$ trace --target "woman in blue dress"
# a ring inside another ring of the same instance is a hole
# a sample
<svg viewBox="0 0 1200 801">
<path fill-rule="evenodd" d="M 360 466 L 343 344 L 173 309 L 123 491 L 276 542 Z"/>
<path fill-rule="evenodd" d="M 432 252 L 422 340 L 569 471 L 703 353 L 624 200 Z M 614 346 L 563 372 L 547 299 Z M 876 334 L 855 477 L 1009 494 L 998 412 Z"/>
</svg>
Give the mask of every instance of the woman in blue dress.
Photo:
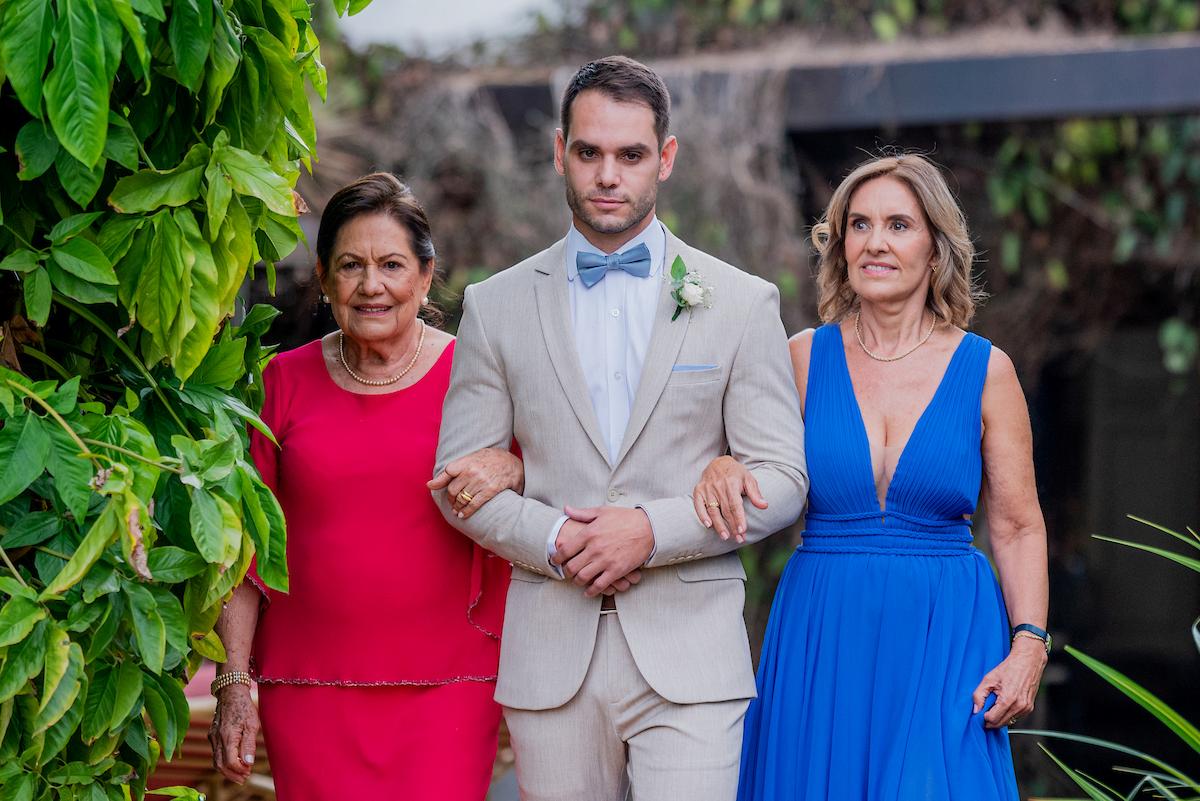
<svg viewBox="0 0 1200 801">
<path fill-rule="evenodd" d="M 1006 727 L 1031 710 L 1048 653 L 1046 535 L 1035 487 L 1029 417 L 1012 361 L 986 340 L 967 331 L 977 296 L 970 277 L 974 252 L 961 210 L 937 167 L 918 155 L 873 159 L 854 170 L 835 192 L 812 237 L 819 251 L 820 328 L 799 333 L 790 342 L 806 429 L 805 444 L 811 485 L 802 544 L 789 561 L 774 599 L 758 672 L 758 696 L 746 716 L 739 801 L 1015 801 L 1018 797 Z M 738 537 L 743 500 L 763 505 L 751 474 L 727 456 L 709 466 L 694 493 L 698 515 L 720 535 Z M 982 493 L 996 572 L 972 543 L 972 516 Z"/>
</svg>

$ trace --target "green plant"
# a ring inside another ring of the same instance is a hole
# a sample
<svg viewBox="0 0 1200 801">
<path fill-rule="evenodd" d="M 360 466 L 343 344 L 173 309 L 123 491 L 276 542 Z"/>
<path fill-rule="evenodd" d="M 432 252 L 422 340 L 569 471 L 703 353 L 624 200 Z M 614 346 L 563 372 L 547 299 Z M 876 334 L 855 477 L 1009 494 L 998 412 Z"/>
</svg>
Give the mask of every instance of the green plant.
<svg viewBox="0 0 1200 801">
<path fill-rule="evenodd" d="M 1040 747 L 1092 801 L 1130 801 L 1140 796 L 1173 799 L 1200 799 L 1200 781 L 1154 756 L 1119 744 L 1085 736 L 1051 731 L 1022 730 L 1014 733 L 1033 735 L 1077 742 L 1108 749 L 1136 759 L 1150 767 L 1121 767 L 1118 771 L 1138 777 L 1132 789 L 1122 792 L 1068 766 L 1045 747 Z M 1143 686 L 1116 670 L 1074 648 L 1067 647 L 1068 653 L 1159 720 L 1188 747 L 1200 754 L 1200 729 Z M 1099 535 L 1099 539 L 1157 555 L 1200 573 L 1200 559 L 1163 548 Z M 1200 536 L 1190 527 L 1187 535 L 1139 518 L 1130 516 L 1134 520 L 1171 536 L 1192 548 L 1200 551 Z M 1200 617 L 1192 625 L 1192 633 L 1196 646 L 1200 650 Z"/>
<path fill-rule="evenodd" d="M 254 264 L 262 260 L 273 284 L 273 263 L 291 252 L 301 237 L 294 183 L 315 152 L 315 133 L 306 82 L 323 98 L 327 84 L 308 4 L 302 0 L 0 0 L 0 510 L 0 799 L 140 799 L 157 760 L 177 752 L 190 717 L 182 683 L 203 657 L 223 659 L 223 646 L 211 629 L 222 604 L 257 555 L 259 573 L 268 585 L 286 590 L 285 532 L 281 509 L 248 460 L 246 425 L 268 432 L 254 410 L 261 401 L 261 368 L 271 351 L 260 342 L 277 312 L 259 305 L 232 325 L 239 289 Z M 182 787 L 163 794 L 196 797 Z"/>
</svg>

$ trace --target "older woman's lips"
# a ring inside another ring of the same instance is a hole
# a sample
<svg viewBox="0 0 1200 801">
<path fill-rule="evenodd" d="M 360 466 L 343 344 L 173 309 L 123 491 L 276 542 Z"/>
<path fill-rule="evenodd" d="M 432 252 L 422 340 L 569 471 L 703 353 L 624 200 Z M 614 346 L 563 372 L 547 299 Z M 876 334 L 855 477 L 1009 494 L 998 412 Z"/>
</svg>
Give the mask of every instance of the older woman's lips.
<svg viewBox="0 0 1200 801">
<path fill-rule="evenodd" d="M 380 315 L 385 313 L 390 310 L 391 307 L 387 306 L 354 306 L 355 310 L 361 314 Z"/>
</svg>

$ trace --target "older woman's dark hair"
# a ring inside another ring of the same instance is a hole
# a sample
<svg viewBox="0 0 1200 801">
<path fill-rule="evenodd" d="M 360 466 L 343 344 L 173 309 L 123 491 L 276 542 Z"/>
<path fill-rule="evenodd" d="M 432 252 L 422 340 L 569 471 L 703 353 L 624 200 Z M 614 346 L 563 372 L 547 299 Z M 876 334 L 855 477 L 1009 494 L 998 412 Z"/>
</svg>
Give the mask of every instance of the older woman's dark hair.
<svg viewBox="0 0 1200 801">
<path fill-rule="evenodd" d="M 386 214 L 408 231 L 413 252 L 418 257 L 423 274 L 433 269 L 436 257 L 429 220 L 424 210 L 409 187 L 389 172 L 376 172 L 362 177 L 339 190 L 333 195 L 323 211 L 317 235 L 316 250 L 320 270 L 329 269 L 337 236 L 343 226 L 351 220 L 361 215 Z"/>
</svg>

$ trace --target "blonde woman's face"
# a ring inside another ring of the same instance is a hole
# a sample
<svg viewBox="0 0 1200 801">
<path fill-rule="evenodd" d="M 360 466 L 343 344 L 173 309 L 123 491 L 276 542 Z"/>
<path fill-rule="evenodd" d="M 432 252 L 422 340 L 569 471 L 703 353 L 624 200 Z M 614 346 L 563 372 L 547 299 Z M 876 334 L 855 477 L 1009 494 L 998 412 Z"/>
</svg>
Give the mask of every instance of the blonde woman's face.
<svg viewBox="0 0 1200 801">
<path fill-rule="evenodd" d="M 844 244 L 850 285 L 860 298 L 873 302 L 898 302 L 918 293 L 923 301 L 928 291 L 934 257 L 933 235 L 917 198 L 905 182 L 887 175 L 869 180 L 857 188 L 850 197 Z"/>
</svg>

